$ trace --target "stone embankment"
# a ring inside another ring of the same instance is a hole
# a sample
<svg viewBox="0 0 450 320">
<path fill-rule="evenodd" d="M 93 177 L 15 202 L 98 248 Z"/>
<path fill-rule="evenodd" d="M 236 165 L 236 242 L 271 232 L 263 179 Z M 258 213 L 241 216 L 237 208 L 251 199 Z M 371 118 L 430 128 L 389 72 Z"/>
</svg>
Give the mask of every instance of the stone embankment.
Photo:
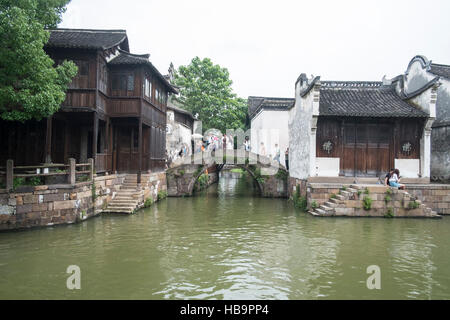
<svg viewBox="0 0 450 320">
<path fill-rule="evenodd" d="M 337 216 L 360 217 L 416 217 L 439 218 L 439 215 L 415 196 L 406 191 L 400 190 L 380 185 L 350 185 L 344 186 L 320 184 L 310 184 L 307 191 L 310 210 L 310 214 L 317 216 Z"/>
</svg>

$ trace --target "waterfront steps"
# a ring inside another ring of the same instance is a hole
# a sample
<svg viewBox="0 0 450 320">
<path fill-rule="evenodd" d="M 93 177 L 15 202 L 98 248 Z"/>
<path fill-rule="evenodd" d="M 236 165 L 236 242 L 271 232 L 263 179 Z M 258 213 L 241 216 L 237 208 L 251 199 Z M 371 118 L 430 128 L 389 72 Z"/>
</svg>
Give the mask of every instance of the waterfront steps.
<svg viewBox="0 0 450 320">
<path fill-rule="evenodd" d="M 109 213 L 115 213 L 132 214 L 138 207 L 139 203 L 139 199 L 142 195 L 142 190 L 141 185 L 137 183 L 137 175 L 133 174 L 130 174 L 126 176 L 124 181 L 119 191 L 115 195 L 106 208 L 102 212 Z"/>
<path fill-rule="evenodd" d="M 310 208 L 309 213 L 314 216 L 352 216 L 395 217 L 417 217 L 440 218 L 438 214 L 419 200 L 416 196 L 412 195 L 406 191 L 381 185 L 364 185 L 352 184 L 348 185 L 324 184 L 309 184 L 309 204 Z"/>
</svg>

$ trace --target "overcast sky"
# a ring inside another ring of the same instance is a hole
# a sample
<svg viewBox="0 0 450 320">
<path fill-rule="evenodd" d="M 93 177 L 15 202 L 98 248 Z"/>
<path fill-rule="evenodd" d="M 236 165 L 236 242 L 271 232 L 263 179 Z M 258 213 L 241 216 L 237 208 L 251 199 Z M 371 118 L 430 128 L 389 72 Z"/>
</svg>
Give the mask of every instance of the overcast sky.
<svg viewBox="0 0 450 320">
<path fill-rule="evenodd" d="M 193 57 L 210 57 L 213 62 L 229 69 L 235 92 L 242 97 L 252 95 L 282 97 L 294 97 L 294 82 L 301 73 L 320 75 L 323 80 L 381 80 L 383 76 L 393 77 L 405 71 L 410 59 L 419 53 L 436 63 L 450 64 L 450 0 L 407 1 L 389 0 L 366 1 L 362 0 L 298 1 L 200 0 L 126 0 L 72 0 L 59 27 L 72 28 L 127 29 L 131 53 L 151 53 L 150 60 L 165 75 L 171 61 L 176 67 L 188 64 Z"/>
</svg>

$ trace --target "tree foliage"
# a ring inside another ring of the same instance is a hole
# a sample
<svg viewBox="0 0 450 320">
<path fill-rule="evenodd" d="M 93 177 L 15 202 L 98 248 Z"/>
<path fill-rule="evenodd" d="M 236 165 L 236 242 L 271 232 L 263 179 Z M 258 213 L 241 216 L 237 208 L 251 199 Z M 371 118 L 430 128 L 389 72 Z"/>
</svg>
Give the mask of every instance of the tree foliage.
<svg viewBox="0 0 450 320">
<path fill-rule="evenodd" d="M 74 63 L 66 61 L 54 68 L 54 62 L 45 52 L 43 48 L 49 37 L 49 32 L 44 29 L 48 27 L 55 27 L 60 20 L 68 0 L 0 0 L 0 118 L 7 120 L 15 120 L 24 121 L 32 119 L 38 120 L 51 115 L 58 110 L 65 97 L 65 91 L 68 85 L 76 74 L 77 69 Z"/>
<path fill-rule="evenodd" d="M 209 58 L 200 59 L 199 57 L 194 57 L 189 65 L 185 66 L 180 66 L 175 74 L 175 83 L 180 89 L 180 94 L 177 100 L 183 104 L 187 110 L 194 114 L 198 114 L 205 130 L 212 128 L 218 129 L 225 133 L 227 129 L 236 129 L 240 128 L 244 129 L 247 111 L 246 99 L 238 98 L 232 89 L 232 82 L 229 78 L 229 73 L 227 69 L 214 64 Z"/>
</svg>

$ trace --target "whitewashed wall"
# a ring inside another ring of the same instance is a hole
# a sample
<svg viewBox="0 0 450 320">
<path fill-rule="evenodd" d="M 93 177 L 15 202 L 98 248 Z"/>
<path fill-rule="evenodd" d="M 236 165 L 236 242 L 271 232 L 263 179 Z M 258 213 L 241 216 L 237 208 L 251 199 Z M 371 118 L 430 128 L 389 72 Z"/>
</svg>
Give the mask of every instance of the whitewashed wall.
<svg viewBox="0 0 450 320">
<path fill-rule="evenodd" d="M 285 152 L 289 145 L 289 132 L 288 128 L 289 116 L 289 111 L 261 110 L 251 121 L 251 145 L 252 151 L 259 154 L 261 153 L 260 146 L 261 142 L 263 142 L 266 150 L 266 155 L 275 156 L 275 144 L 277 143 L 280 149 L 280 161 L 282 165 L 285 165 Z"/>
</svg>

